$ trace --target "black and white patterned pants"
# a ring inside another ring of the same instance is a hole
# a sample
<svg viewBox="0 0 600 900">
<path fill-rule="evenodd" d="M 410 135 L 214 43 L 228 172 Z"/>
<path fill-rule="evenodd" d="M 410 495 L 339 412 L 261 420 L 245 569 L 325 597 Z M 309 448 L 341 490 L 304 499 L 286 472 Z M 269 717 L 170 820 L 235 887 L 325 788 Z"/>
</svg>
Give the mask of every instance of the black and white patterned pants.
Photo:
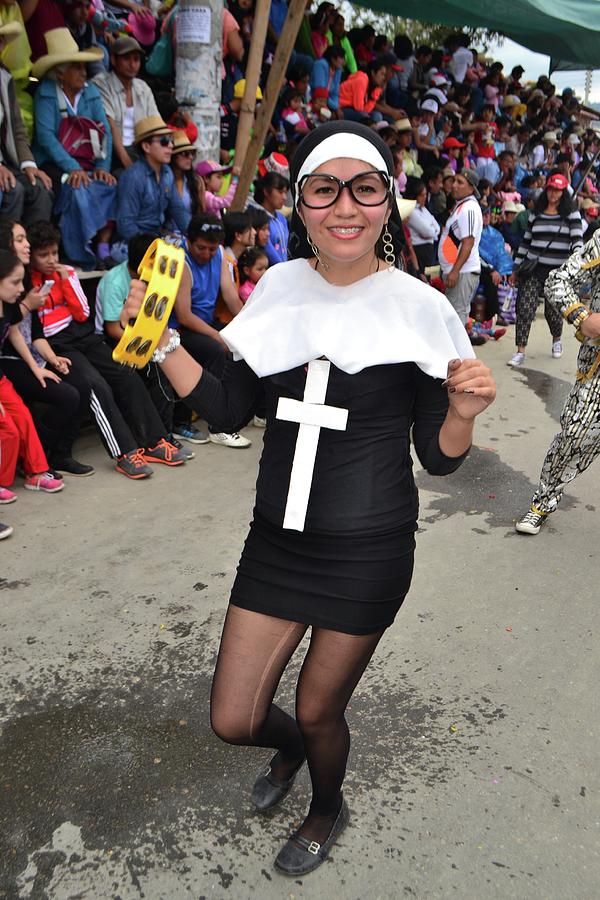
<svg viewBox="0 0 600 900">
<path fill-rule="evenodd" d="M 518 290 L 516 304 L 516 331 L 515 338 L 517 347 L 527 346 L 531 326 L 534 320 L 537 308 L 544 295 L 544 283 L 547 276 L 547 270 L 540 273 L 536 272 L 528 277 L 518 279 Z M 561 315 L 554 306 L 544 299 L 544 314 L 552 336 L 557 339 L 562 335 L 563 320 Z"/>
<path fill-rule="evenodd" d="M 542 467 L 539 486 L 532 499 L 532 507 L 541 514 L 548 514 L 556 510 L 565 486 L 572 481 L 589 466 L 600 452 L 600 365 L 590 379 L 576 382 L 568 396 L 561 415 L 561 430 L 552 441 Z"/>
</svg>

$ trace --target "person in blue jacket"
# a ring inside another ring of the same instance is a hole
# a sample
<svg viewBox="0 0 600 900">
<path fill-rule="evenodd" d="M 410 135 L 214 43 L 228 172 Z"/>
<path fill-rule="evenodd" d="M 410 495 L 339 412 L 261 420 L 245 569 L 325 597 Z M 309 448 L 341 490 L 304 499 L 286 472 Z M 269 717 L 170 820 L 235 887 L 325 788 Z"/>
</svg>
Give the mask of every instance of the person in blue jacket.
<svg viewBox="0 0 600 900">
<path fill-rule="evenodd" d="M 112 151 L 111 131 L 97 86 L 87 83 L 85 63 L 99 59 L 102 55 L 101 47 L 80 51 L 68 28 L 57 28 L 47 32 L 45 37 L 48 53 L 36 60 L 31 74 L 40 80 L 34 99 L 35 135 L 33 150 L 37 165 L 51 176 L 57 202 L 54 210 L 60 217 L 60 227 L 64 249 L 69 259 L 88 268 L 98 265 L 102 266 L 109 256 L 112 230 L 111 220 L 115 218 L 116 182 L 110 171 Z M 66 140 L 64 122 L 71 126 L 71 132 L 87 138 L 79 149 L 75 146 L 76 140 Z M 87 132 L 82 131 L 82 118 L 92 120 L 98 127 Z M 95 256 L 90 245 L 95 238 Z"/>
<path fill-rule="evenodd" d="M 328 89 L 328 107 L 336 117 L 339 117 L 339 94 L 342 72 L 345 62 L 345 54 L 342 46 L 333 44 L 325 50 L 322 58 L 314 61 L 311 74 L 311 89 L 324 88 Z"/>
<path fill-rule="evenodd" d="M 269 217 L 269 226 L 270 238 L 264 249 L 271 266 L 278 263 L 288 261 L 288 247 L 289 229 L 287 220 L 280 211 L 285 204 L 289 187 L 289 180 L 277 172 L 267 172 L 256 184 L 254 199 L 267 213 Z"/>
</svg>

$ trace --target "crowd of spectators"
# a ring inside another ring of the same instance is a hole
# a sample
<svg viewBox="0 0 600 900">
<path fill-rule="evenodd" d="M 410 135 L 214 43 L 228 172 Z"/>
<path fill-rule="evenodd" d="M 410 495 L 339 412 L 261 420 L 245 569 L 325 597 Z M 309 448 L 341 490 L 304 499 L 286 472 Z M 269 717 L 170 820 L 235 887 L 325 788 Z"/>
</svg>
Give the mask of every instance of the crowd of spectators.
<svg viewBox="0 0 600 900">
<path fill-rule="evenodd" d="M 241 212 L 230 210 L 240 174 L 235 147 L 254 17 L 254 0 L 230 0 L 223 12 L 222 79 L 219 150 L 214 159 L 197 159 L 198 129 L 175 95 L 177 3 L 172 0 L 0 0 L 0 503 L 14 502 L 13 482 L 20 468 L 29 489 L 58 493 L 64 486 L 63 474 L 86 476 L 94 470 L 72 456 L 81 421 L 92 421 L 117 471 L 130 478 L 148 479 L 156 462 L 179 468 L 195 456 L 189 445 L 212 442 L 231 449 L 250 446 L 245 435 L 220 433 L 192 417 L 153 363 L 137 372 L 113 363 L 112 348 L 121 337 L 120 314 L 131 280 L 150 243 L 158 236 L 173 236 L 184 243 L 187 266 L 171 320 L 191 356 L 219 375 L 229 355 L 219 330 L 239 312 L 267 268 L 288 258 L 289 162 L 302 136 L 332 118 L 352 119 L 376 130 L 393 152 L 395 189 L 404 224 L 399 264 L 446 293 L 476 344 L 501 337 L 515 321 L 517 350 L 510 364 L 523 363 L 529 330 L 549 272 L 598 227 L 598 135 L 589 127 L 594 116 L 568 88 L 560 96 L 547 76 L 524 84 L 520 65 L 509 72 L 474 49 L 462 33 L 448 34 L 443 47 L 414 46 L 406 35 L 379 35 L 372 26 L 350 29 L 333 3 L 324 2 L 305 16 L 268 131 L 254 184 Z M 287 12 L 287 0 L 272 0 L 257 102 L 262 93 Z M 561 317 L 546 303 L 554 357 L 561 354 Z M 253 423 L 264 427 L 263 409 L 256 407 Z M 11 529 L 0 525 L 0 539 Z"/>
</svg>

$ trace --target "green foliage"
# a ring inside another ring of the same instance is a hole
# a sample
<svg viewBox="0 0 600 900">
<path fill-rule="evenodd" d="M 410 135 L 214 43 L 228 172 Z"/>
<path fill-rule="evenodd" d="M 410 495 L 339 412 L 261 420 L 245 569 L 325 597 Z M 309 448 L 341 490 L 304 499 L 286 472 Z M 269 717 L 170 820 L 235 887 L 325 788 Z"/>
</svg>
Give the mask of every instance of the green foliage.
<svg viewBox="0 0 600 900">
<path fill-rule="evenodd" d="M 406 34 L 411 40 L 415 47 L 421 44 L 428 44 L 435 48 L 443 45 L 445 40 L 448 35 L 459 30 L 449 25 L 425 23 L 383 13 L 345 1 L 338 6 L 345 18 L 347 30 L 369 24 L 373 26 L 378 33 L 384 33 L 392 39 L 397 34 Z M 470 40 L 470 46 L 484 52 L 488 50 L 492 43 L 501 44 L 503 37 L 497 32 L 480 28 L 465 28 L 461 31 L 468 35 Z"/>
</svg>

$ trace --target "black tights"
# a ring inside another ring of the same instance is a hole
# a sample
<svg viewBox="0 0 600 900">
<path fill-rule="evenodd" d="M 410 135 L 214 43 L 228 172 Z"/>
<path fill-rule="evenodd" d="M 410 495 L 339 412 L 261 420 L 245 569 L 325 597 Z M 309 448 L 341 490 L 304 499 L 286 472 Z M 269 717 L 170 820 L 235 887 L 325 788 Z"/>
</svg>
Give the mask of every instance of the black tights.
<svg viewBox="0 0 600 900">
<path fill-rule="evenodd" d="M 296 692 L 296 718 L 291 717 L 272 702 L 283 672 L 309 626 L 230 606 L 226 617 L 211 694 L 211 724 L 216 734 L 227 743 L 276 748 L 279 752 L 274 767 L 274 775 L 286 778 L 306 754 L 312 785 L 313 795 L 309 813 L 299 831 L 308 838 L 323 843 L 340 808 L 340 792 L 345 773 L 350 744 L 349 732 L 344 713 L 347 705 L 384 631 L 366 635 L 354 635 L 313 627 L 309 647 L 300 672 Z"/>
</svg>

